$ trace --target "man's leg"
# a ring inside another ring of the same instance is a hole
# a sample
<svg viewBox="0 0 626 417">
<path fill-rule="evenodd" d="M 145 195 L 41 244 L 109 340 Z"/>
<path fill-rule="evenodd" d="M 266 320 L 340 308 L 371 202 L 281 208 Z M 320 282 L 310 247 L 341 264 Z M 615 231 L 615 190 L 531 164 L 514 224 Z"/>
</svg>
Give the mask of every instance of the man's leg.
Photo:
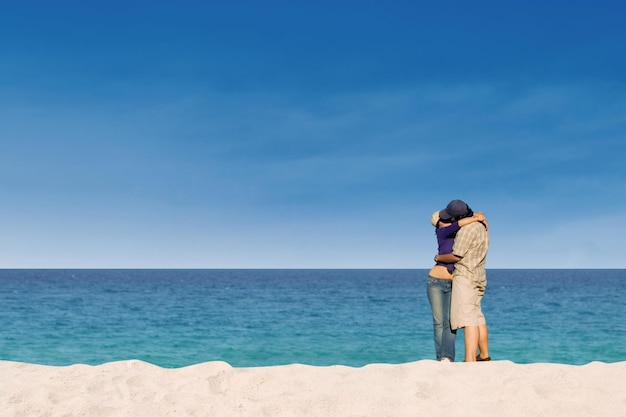
<svg viewBox="0 0 626 417">
<path fill-rule="evenodd" d="M 478 345 L 480 352 L 480 358 L 485 359 L 489 357 L 488 334 L 488 328 L 486 324 L 478 326 L 479 332 Z"/>
<path fill-rule="evenodd" d="M 464 329 L 465 353 L 465 362 L 475 362 L 478 348 L 479 342 L 480 333 L 479 326 L 465 326 Z"/>
</svg>

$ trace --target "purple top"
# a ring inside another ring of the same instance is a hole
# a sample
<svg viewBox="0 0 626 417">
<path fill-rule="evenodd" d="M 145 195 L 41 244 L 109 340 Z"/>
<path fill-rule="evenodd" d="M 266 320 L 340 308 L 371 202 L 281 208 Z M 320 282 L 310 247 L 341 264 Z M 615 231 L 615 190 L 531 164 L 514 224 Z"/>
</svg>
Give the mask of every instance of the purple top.
<svg viewBox="0 0 626 417">
<path fill-rule="evenodd" d="M 436 233 L 438 244 L 438 254 L 447 254 L 452 253 L 454 243 L 454 239 L 460 227 L 457 221 L 446 227 L 440 227 L 436 229 Z M 437 265 L 441 265 L 446 267 L 451 274 L 454 270 L 454 263 L 449 263 L 437 262 Z"/>
</svg>

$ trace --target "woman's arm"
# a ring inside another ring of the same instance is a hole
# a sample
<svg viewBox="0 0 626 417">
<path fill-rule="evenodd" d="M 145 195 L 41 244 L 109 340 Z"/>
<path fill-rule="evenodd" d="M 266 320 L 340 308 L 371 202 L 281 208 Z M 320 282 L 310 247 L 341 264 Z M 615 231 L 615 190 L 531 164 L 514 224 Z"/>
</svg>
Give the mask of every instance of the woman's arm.
<svg viewBox="0 0 626 417">
<path fill-rule="evenodd" d="M 476 221 L 481 222 L 487 227 L 487 222 L 485 217 L 483 213 L 482 212 L 478 212 L 471 217 L 464 218 L 458 221 L 459 226 L 462 227 L 471 223 L 476 222 Z"/>
</svg>

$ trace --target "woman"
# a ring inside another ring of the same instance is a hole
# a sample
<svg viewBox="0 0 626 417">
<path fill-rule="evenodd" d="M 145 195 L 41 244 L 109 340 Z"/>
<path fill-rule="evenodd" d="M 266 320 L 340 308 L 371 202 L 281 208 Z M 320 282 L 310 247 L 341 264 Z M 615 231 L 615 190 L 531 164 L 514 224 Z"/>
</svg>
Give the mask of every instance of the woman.
<svg viewBox="0 0 626 417">
<path fill-rule="evenodd" d="M 427 293 L 433 316 L 434 337 L 436 357 L 440 361 L 454 361 L 455 355 L 455 344 L 456 332 L 450 328 L 450 305 L 452 290 L 452 274 L 455 265 L 439 262 L 430 269 L 427 284 Z M 439 211 L 432 214 L 431 223 L 435 226 L 438 245 L 438 254 L 452 253 L 455 235 L 459 228 L 471 223 L 478 221 L 486 223 L 485 216 L 481 212 L 474 214 L 466 205 L 465 217 L 461 218 L 461 216 L 442 219 Z"/>
</svg>

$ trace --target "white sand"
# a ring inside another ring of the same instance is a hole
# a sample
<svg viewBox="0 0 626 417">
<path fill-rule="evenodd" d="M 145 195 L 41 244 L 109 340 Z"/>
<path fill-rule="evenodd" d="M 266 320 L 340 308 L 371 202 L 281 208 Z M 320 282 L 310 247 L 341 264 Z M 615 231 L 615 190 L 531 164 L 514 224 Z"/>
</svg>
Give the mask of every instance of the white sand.
<svg viewBox="0 0 626 417">
<path fill-rule="evenodd" d="M 398 365 L 375 364 L 359 368 L 341 366 L 319 367 L 299 365 L 253 368 L 233 368 L 222 362 L 213 362 L 176 369 L 165 369 L 140 361 L 132 360 L 95 366 L 77 365 L 65 367 L 55 367 L 0 361 L 0 416 L 21 417 L 50 416 L 113 417 L 136 416 L 145 417 L 172 416 L 274 416 L 297 417 L 305 416 L 344 417 L 367 416 L 443 416 L 483 417 L 488 416 L 585 416 L 626 416 L 626 362 L 610 364 L 595 362 L 582 366 L 547 364 L 518 365 L 508 361 L 469 364 L 461 363 L 441 363 L 428 360 Z"/>
</svg>

